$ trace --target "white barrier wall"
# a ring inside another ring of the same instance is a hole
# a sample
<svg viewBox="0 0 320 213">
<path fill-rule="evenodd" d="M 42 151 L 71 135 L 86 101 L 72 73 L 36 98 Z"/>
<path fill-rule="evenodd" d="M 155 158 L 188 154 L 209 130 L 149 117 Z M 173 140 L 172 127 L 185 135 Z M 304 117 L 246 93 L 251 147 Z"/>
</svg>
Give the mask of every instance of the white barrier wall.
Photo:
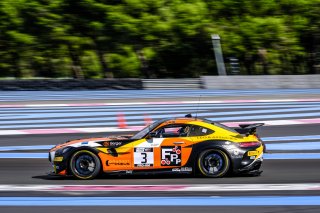
<svg viewBox="0 0 320 213">
<path fill-rule="evenodd" d="M 202 84 L 201 79 L 197 78 L 193 78 L 185 79 L 187 78 L 183 78 L 179 79 L 142 79 L 143 87 L 145 89 L 198 89 L 202 88 Z"/>
<path fill-rule="evenodd" d="M 204 88 L 209 89 L 287 89 L 310 88 L 320 88 L 320 75 L 266 75 L 244 76 L 201 76 L 202 83 Z"/>
</svg>

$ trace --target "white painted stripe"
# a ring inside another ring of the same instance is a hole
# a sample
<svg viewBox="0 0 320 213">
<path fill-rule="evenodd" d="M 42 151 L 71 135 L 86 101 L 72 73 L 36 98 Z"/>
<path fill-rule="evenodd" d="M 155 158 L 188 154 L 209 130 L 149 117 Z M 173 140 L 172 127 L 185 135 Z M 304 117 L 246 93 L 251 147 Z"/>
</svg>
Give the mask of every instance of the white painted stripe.
<svg viewBox="0 0 320 213">
<path fill-rule="evenodd" d="M 266 124 L 265 125 L 271 126 L 286 125 L 292 125 L 303 124 L 303 123 L 297 120 L 272 120 L 270 121 L 265 121 L 261 122 Z M 255 122 L 258 123 L 260 122 Z"/>
<path fill-rule="evenodd" d="M 300 191 L 298 190 L 311 191 L 320 190 L 320 183 L 309 183 L 301 184 L 296 184 L 210 184 L 176 185 L 35 185 L 0 185 L 0 191 L 59 191 L 63 192 L 78 191 L 169 191 L 173 192 L 182 191 L 193 191 L 220 192 L 225 192 L 248 191 Z"/>
<path fill-rule="evenodd" d="M 132 128 L 128 127 L 130 128 L 125 128 L 121 129 L 116 127 L 100 127 L 95 128 L 71 128 L 71 130 L 79 132 L 89 133 L 104 132 L 122 132 L 131 131 L 135 131 L 137 130 Z M 141 129 L 145 126 L 141 126 L 141 127 L 138 128 Z"/>
<path fill-rule="evenodd" d="M 110 103 L 106 103 L 102 102 L 98 103 L 90 103 L 68 104 L 24 104 L 0 105 L 0 109 L 1 108 L 11 107 L 9 108 L 17 107 L 21 108 L 22 107 L 55 107 L 76 106 L 116 106 L 137 105 L 141 105 L 158 104 L 156 105 L 165 104 L 201 104 L 212 103 L 210 104 L 219 103 L 250 103 L 271 102 L 301 102 L 316 101 L 320 101 L 320 99 L 262 99 L 260 100 L 232 100 L 210 101 L 177 101 L 155 102 L 128 102 Z"/>
<path fill-rule="evenodd" d="M 313 183 L 311 184 L 232 184 L 210 185 L 199 185 L 189 186 L 186 191 L 286 191 L 307 190 L 320 190 L 320 184 L 318 183 Z"/>
<path fill-rule="evenodd" d="M 0 130 L 0 135 L 22 135 L 26 134 L 26 133 L 20 130 Z"/>
<path fill-rule="evenodd" d="M 122 129 L 123 128 L 111 127 L 105 127 L 83 128 L 63 128 L 41 129 L 32 129 L 10 130 L 0 130 L 0 135 L 12 135 L 35 134 L 50 134 L 73 133 L 96 133 L 101 132 L 110 133 L 115 132 L 138 131 L 144 127 L 145 126 L 129 126 L 129 127 Z M 320 119 L 316 118 L 317 119 L 309 119 L 287 120 L 281 120 L 259 121 L 254 121 L 232 122 L 223 122 L 223 125 L 224 124 L 231 127 L 236 127 L 240 124 L 249 123 L 265 123 L 266 126 L 270 126 L 293 125 L 320 124 Z"/>
<path fill-rule="evenodd" d="M 263 137 L 262 139 L 264 142 L 269 141 L 288 141 L 305 140 L 318 140 L 320 139 L 320 135 L 301 135 L 297 136 L 286 136 L 270 137 Z"/>
<path fill-rule="evenodd" d="M 30 107 L 41 107 L 39 106 L 44 107 L 62 107 L 69 106 L 69 104 L 25 104 L 27 105 L 23 105 L 21 106 Z"/>
</svg>

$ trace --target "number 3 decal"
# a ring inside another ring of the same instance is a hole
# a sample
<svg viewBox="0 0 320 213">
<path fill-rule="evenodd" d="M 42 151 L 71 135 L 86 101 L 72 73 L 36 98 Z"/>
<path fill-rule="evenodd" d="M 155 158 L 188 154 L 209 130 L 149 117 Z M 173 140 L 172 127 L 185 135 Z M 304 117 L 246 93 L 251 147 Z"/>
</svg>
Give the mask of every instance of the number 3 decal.
<svg viewBox="0 0 320 213">
<path fill-rule="evenodd" d="M 141 153 L 141 155 L 143 156 L 142 159 L 145 160 L 140 162 L 144 164 L 147 163 L 147 153 Z"/>
<path fill-rule="evenodd" d="M 134 148 L 134 166 L 137 167 L 153 167 L 154 161 L 154 157 L 153 148 L 142 148 L 138 147 L 140 148 Z"/>
</svg>

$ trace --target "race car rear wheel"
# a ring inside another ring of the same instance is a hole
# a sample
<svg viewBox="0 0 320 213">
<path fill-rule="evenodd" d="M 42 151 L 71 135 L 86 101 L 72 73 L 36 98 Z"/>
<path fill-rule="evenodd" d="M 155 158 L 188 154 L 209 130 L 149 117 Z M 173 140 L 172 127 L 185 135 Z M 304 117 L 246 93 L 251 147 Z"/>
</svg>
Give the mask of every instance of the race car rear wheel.
<svg viewBox="0 0 320 213">
<path fill-rule="evenodd" d="M 75 152 L 72 156 L 70 162 L 70 170 L 72 174 L 76 177 L 80 179 L 92 179 L 96 177 L 99 173 L 101 169 L 101 164 L 99 159 L 95 154 L 90 151 L 86 150 L 82 150 Z"/>
<path fill-rule="evenodd" d="M 230 161 L 226 153 L 220 150 L 214 149 L 209 149 L 211 150 L 206 150 L 202 152 L 199 156 L 198 161 L 198 167 L 202 175 L 209 177 L 222 177 L 228 172 L 230 165 Z"/>
</svg>

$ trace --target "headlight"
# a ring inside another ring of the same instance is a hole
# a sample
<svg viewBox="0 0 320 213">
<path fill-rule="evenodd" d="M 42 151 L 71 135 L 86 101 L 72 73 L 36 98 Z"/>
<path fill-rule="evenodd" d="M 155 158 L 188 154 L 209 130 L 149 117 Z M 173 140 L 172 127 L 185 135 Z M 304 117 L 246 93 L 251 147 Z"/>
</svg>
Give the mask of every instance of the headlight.
<svg viewBox="0 0 320 213">
<path fill-rule="evenodd" d="M 66 147 L 61 149 L 60 149 L 56 151 L 56 156 L 60 156 L 64 154 L 68 151 L 69 151 L 71 147 Z"/>
<path fill-rule="evenodd" d="M 71 149 L 71 147 L 67 147 L 62 150 L 62 154 L 66 153 L 67 152 Z"/>
</svg>

